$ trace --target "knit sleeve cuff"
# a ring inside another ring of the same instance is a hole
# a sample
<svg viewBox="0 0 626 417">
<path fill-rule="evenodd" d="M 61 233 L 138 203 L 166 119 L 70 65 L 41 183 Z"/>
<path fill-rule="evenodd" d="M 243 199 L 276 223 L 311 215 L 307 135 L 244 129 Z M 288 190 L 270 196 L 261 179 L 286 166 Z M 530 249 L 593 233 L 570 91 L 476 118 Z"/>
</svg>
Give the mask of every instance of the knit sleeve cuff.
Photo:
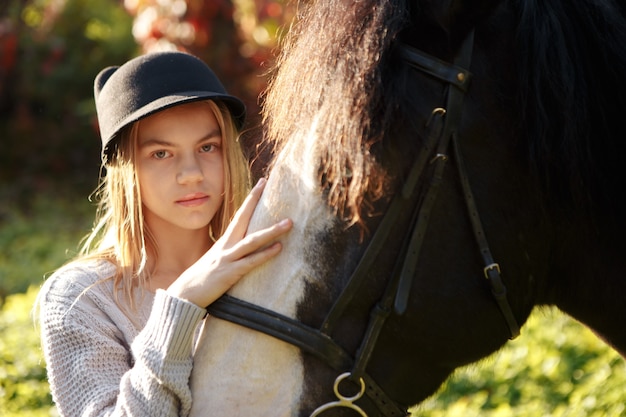
<svg viewBox="0 0 626 417">
<path fill-rule="evenodd" d="M 192 353 L 192 347 L 196 329 L 198 325 L 206 314 L 206 310 L 190 302 L 170 296 L 165 290 L 157 290 L 149 319 L 144 330 L 146 339 L 153 345 L 154 349 L 160 351 L 164 359 L 177 360 L 189 358 Z"/>
</svg>

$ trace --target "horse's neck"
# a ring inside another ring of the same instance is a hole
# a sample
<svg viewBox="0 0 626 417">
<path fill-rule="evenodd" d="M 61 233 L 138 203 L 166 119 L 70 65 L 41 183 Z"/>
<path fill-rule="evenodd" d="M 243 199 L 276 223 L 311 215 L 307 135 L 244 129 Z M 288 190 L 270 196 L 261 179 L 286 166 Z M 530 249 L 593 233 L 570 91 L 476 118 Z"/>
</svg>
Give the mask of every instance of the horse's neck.
<svg viewBox="0 0 626 417">
<path fill-rule="evenodd" d="M 201 335 L 196 350 L 191 381 L 194 400 L 191 416 L 220 415 L 251 415 L 267 417 L 297 415 L 298 403 L 302 391 L 303 371 L 299 349 L 262 333 L 209 317 Z M 298 304 L 302 301 L 308 283 L 318 279 L 321 245 L 319 240 L 321 233 L 333 224 L 332 212 L 325 205 L 320 191 L 316 184 L 316 168 L 305 161 L 292 155 L 284 155 L 277 162 L 271 173 L 263 195 L 251 220 L 249 231 L 254 231 L 287 217 L 293 219 L 294 227 L 282 241 L 284 248 L 278 257 L 253 271 L 230 291 L 231 295 L 296 319 Z"/>
<path fill-rule="evenodd" d="M 283 314 L 294 317 L 297 305 L 304 293 L 306 282 L 316 279 L 316 271 L 307 263 L 307 259 L 317 259 L 322 249 L 319 239 L 322 233 L 333 225 L 333 215 L 324 202 L 318 185 L 317 174 L 317 167 L 308 162 L 311 158 L 299 157 L 291 152 L 283 152 L 272 170 L 262 198 L 251 220 L 249 231 L 253 231 L 270 225 L 285 218 L 293 219 L 294 226 L 289 235 L 282 239 L 283 247 L 282 253 L 274 260 L 252 272 L 238 285 L 231 291 L 232 295 L 272 309 Z"/>
</svg>

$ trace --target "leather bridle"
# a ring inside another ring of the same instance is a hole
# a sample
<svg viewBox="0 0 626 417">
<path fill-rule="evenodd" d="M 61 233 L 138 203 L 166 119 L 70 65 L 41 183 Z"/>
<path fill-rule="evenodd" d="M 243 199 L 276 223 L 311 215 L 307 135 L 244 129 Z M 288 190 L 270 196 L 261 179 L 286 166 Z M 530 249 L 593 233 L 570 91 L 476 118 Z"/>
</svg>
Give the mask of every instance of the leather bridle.
<svg viewBox="0 0 626 417">
<path fill-rule="evenodd" d="M 469 68 L 473 45 L 473 31 L 465 40 L 452 65 L 404 44 L 397 45 L 400 55 L 412 68 L 435 78 L 448 86 L 445 108 L 434 108 L 429 124 L 426 144 L 413 164 L 400 192 L 395 195 L 354 272 L 318 330 L 283 315 L 228 295 L 223 296 L 206 309 L 213 316 L 263 332 L 298 347 L 303 351 L 315 356 L 340 373 L 336 380 L 334 389 L 338 400 L 321 406 L 310 415 L 317 416 L 331 408 L 348 407 L 362 416 L 368 416 L 356 402 L 364 393 L 377 408 L 376 415 L 393 417 L 409 415 L 406 406 L 398 404 L 389 397 L 365 371 L 388 316 L 393 312 L 400 315 L 405 312 L 412 282 L 415 276 L 421 247 L 443 174 L 451 144 L 473 231 L 485 265 L 484 272 L 513 339 L 519 335 L 519 327 L 508 302 L 499 266 L 493 259 L 481 224 L 457 141 L 457 130 L 460 122 L 464 97 L 468 89 L 471 75 L 465 68 Z M 412 226 L 405 237 L 393 271 L 381 298 L 371 309 L 370 318 L 360 346 L 354 358 L 331 338 L 334 328 L 369 275 L 369 271 L 387 240 L 393 224 L 404 210 L 412 211 Z M 362 388 L 359 394 L 351 397 L 340 395 L 339 383 L 348 378 Z M 428 184 L 418 197 L 419 182 L 426 172 Z"/>
</svg>

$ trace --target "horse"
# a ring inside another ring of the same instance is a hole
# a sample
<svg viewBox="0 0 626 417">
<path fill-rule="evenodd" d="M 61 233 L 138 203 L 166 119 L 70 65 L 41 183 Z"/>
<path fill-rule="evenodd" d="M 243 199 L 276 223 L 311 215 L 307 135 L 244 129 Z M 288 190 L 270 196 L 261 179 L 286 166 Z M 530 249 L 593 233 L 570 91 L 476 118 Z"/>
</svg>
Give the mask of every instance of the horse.
<svg viewBox="0 0 626 417">
<path fill-rule="evenodd" d="M 626 303 L 625 174 L 622 161 L 626 151 L 626 129 L 622 114 L 626 107 L 626 4 L 612 0 L 311 0 L 300 5 L 298 19 L 286 34 L 263 101 L 262 142 L 273 149 L 266 189 L 248 228 L 252 231 L 286 217 L 293 218 L 294 228 L 283 241 L 283 253 L 247 277 L 208 309 L 209 313 L 197 343 L 191 380 L 194 403 L 191 415 L 320 416 L 399 416 L 434 393 L 455 369 L 491 355 L 518 334 L 535 306 L 554 306 L 588 326 L 616 350 L 626 356 Z"/>
</svg>

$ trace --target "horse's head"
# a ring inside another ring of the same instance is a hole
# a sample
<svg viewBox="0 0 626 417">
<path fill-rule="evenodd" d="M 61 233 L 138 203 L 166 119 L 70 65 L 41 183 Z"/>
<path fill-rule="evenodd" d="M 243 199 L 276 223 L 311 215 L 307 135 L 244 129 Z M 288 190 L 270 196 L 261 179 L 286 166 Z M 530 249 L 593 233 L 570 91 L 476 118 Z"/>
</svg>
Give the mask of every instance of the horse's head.
<svg viewBox="0 0 626 417">
<path fill-rule="evenodd" d="M 324 336 L 311 338 L 311 346 L 295 347 L 258 332 L 210 318 L 196 355 L 197 364 L 193 376 L 196 414 L 232 414 L 233 410 L 258 415 L 299 415 L 333 398 L 332 385 L 338 375 L 357 366 L 356 384 L 363 373 L 367 386 L 363 408 L 374 410 L 389 399 L 372 400 L 374 381 L 379 381 L 382 392 L 393 392 L 393 399 L 407 406 L 431 394 L 455 366 L 471 361 L 508 340 L 509 330 L 485 281 L 461 193 L 449 169 L 435 204 L 427 203 L 432 216 L 420 214 L 439 163 L 449 156 L 438 156 L 439 138 L 448 127 L 447 119 L 455 119 L 453 129 L 474 134 L 488 132 L 489 128 L 476 129 L 465 115 L 480 113 L 483 103 L 474 98 L 466 99 L 468 83 L 423 72 L 406 56 L 407 47 L 421 47 L 433 55 L 429 65 L 452 64 L 465 42 L 471 50 L 462 52 L 470 59 L 472 43 L 466 36 L 494 9 L 494 3 L 431 2 L 415 3 L 367 1 L 347 2 L 338 0 L 314 3 L 292 29 L 263 103 L 266 139 L 274 144 L 276 154 L 266 190 L 251 227 L 257 228 L 278 218 L 291 217 L 295 225 L 279 258 L 246 278 L 231 294 L 320 330 Z M 450 89 L 461 91 L 456 117 L 444 114 Z M 461 71 L 469 71 L 469 61 L 458 60 Z M 470 268 L 477 271 L 470 280 L 462 279 Z M 302 329 L 289 327 L 283 334 L 299 333 Z M 234 397 L 236 390 L 244 390 L 244 399 Z M 370 326 L 371 320 L 382 320 L 382 326 Z M 411 279 L 398 279 L 407 269 Z M 476 344 L 474 338 L 484 336 L 486 341 Z M 416 369 L 428 376 L 416 378 Z M 496 177 L 484 180 L 488 183 L 499 182 Z M 400 286 L 406 289 L 397 302 Z M 259 319 L 275 323 L 276 318 Z"/>
<path fill-rule="evenodd" d="M 414 404 L 431 395 L 456 367 L 478 360 L 497 349 L 516 333 L 547 286 L 553 267 L 549 262 L 558 229 L 549 222 L 531 170 L 526 107 L 518 100 L 531 92 L 550 94 L 551 89 L 524 84 L 524 80 L 543 80 L 540 65 L 527 73 L 519 68 L 528 44 L 519 41 L 516 30 L 522 16 L 552 17 L 529 13 L 526 4 L 494 1 L 434 1 L 327 0 L 310 3 L 288 36 L 264 101 L 264 132 L 276 151 L 265 193 L 251 224 L 252 230 L 287 216 L 295 221 L 280 257 L 247 277 L 230 294 L 262 308 L 231 300 L 216 307 L 211 313 L 262 331 L 252 330 L 210 317 L 199 343 L 193 375 L 194 414 L 309 415 L 319 405 L 337 400 L 332 385 L 346 371 L 356 386 L 340 385 L 340 395 L 358 394 L 362 377 L 366 394 L 356 402 L 372 415 L 397 415 L 399 409 L 382 403 Z"/>
</svg>

